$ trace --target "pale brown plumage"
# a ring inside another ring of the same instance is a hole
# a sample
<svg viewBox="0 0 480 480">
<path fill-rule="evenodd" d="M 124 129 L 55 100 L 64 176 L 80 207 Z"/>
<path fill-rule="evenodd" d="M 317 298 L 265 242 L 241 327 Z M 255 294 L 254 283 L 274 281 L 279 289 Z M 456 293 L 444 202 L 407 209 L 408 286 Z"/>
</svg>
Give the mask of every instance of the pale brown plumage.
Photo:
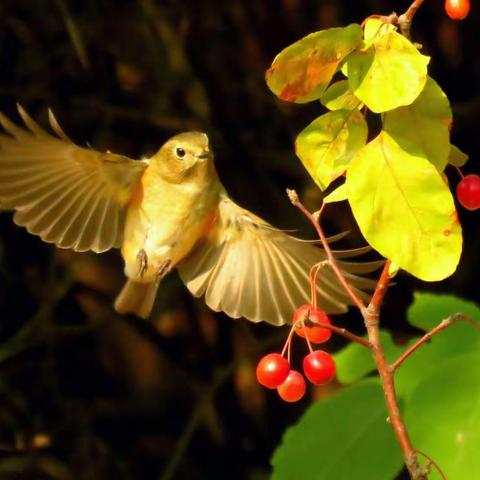
<svg viewBox="0 0 480 480">
<path fill-rule="evenodd" d="M 139 160 L 76 146 L 62 131 L 50 111 L 49 118 L 54 135 L 47 133 L 19 106 L 19 112 L 28 130 L 17 126 L 0 113 L 0 123 L 7 134 L 0 134 L 0 207 L 15 210 L 14 221 L 48 242 L 78 251 L 92 250 L 96 252 L 121 247 L 128 281 L 114 304 L 118 311 L 147 317 L 150 313 L 161 278 L 176 266 L 183 281 L 194 296 L 204 296 L 208 306 L 216 311 L 223 311 L 233 318 L 244 317 L 254 322 L 265 321 L 277 325 L 289 322 L 295 308 L 310 300 L 309 271 L 312 265 L 325 259 L 325 252 L 313 243 L 294 238 L 234 203 L 227 195 L 216 174 L 206 134 L 189 132 L 173 137 L 151 159 Z M 330 268 L 321 269 L 317 286 L 318 304 L 329 313 L 343 313 L 351 302 Z M 374 282 L 359 276 L 378 268 L 380 262 L 354 263 L 342 260 L 365 252 L 365 248 L 336 252 L 340 266 L 359 297 L 366 300 Z"/>
</svg>

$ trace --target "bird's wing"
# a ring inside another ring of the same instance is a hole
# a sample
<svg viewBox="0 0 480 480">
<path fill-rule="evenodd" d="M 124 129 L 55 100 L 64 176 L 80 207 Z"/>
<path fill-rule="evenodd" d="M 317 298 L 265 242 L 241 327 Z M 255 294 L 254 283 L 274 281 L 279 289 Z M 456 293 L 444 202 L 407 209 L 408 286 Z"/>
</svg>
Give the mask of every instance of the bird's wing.
<svg viewBox="0 0 480 480">
<path fill-rule="evenodd" d="M 146 160 L 136 161 L 120 155 L 100 152 L 75 145 L 65 134 L 49 110 L 49 121 L 55 136 L 42 129 L 19 105 L 19 112 L 27 128 L 19 127 L 0 112 L 0 121 L 5 133 L 0 135 L 0 208 L 15 209 L 14 222 L 25 227 L 29 232 L 40 236 L 43 240 L 64 248 L 71 248 L 77 251 L 91 250 L 101 252 L 121 245 L 127 204 L 134 188 L 148 164 Z"/>
<path fill-rule="evenodd" d="M 301 304 L 310 303 L 309 273 L 311 266 L 326 259 L 325 251 L 311 243 L 294 238 L 275 228 L 250 212 L 240 207 L 225 196 L 220 203 L 215 226 L 210 233 L 178 267 L 181 278 L 194 296 L 205 295 L 206 304 L 215 311 L 223 311 L 233 318 L 244 317 L 254 322 L 265 321 L 277 325 L 290 322 L 294 312 Z M 317 285 L 317 304 L 328 313 L 340 313 L 346 311 L 351 301 L 329 266 L 320 270 Z M 375 284 L 372 280 L 356 276 L 376 269 L 384 262 L 354 263 L 338 260 L 347 279 L 360 298 L 367 300 L 369 296 L 363 290 L 371 290 Z M 365 248 L 338 252 L 337 258 L 351 257 L 365 252 Z"/>
</svg>

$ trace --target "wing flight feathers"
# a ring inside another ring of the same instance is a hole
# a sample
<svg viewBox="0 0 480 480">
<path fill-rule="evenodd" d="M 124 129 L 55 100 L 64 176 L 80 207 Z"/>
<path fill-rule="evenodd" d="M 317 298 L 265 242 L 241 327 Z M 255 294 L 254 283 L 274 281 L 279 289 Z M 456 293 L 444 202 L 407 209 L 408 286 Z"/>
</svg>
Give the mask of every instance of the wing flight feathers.
<svg viewBox="0 0 480 480">
<path fill-rule="evenodd" d="M 133 188 L 141 178 L 148 161 L 144 160 L 136 161 L 124 156 L 96 151 L 78 146 L 72 142 L 60 127 L 51 110 L 49 110 L 49 123 L 55 135 L 48 133 L 35 122 L 21 106 L 17 105 L 19 114 L 26 128 L 20 127 L 0 112 L 0 123 L 5 133 L 0 135 L 0 207 L 15 210 L 14 221 L 42 239 L 63 248 L 71 248 L 78 251 L 91 250 L 101 252 L 121 245 L 127 204 L 131 196 Z"/>
<path fill-rule="evenodd" d="M 179 275 L 194 296 L 205 296 L 206 304 L 215 311 L 223 311 L 232 318 L 244 317 L 254 322 L 265 321 L 277 325 L 289 323 L 296 308 L 310 301 L 309 271 L 313 265 L 326 259 L 325 251 L 313 243 L 300 240 L 272 227 L 260 218 L 243 209 L 225 196 L 220 203 L 216 224 L 209 236 L 200 243 L 189 257 L 179 264 Z M 317 302 L 327 313 L 340 313 L 346 311 L 351 301 L 331 269 L 327 266 L 319 272 L 317 286 Z M 356 275 L 368 273 L 380 267 L 384 262 L 357 263 L 338 261 L 352 287 L 361 298 L 368 301 L 369 295 L 363 290 L 372 290 L 376 282 Z M 362 248 L 339 252 L 338 257 L 350 257 L 367 252 L 369 248 Z"/>
</svg>

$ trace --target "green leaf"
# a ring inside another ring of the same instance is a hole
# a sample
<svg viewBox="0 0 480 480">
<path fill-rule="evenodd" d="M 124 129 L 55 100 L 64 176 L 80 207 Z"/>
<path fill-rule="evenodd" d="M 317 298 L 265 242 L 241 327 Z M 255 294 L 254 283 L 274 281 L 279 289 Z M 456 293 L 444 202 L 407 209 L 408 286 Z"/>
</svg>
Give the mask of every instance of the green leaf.
<svg viewBox="0 0 480 480">
<path fill-rule="evenodd" d="M 343 28 L 333 28 L 313 33 L 294 43 L 279 53 L 266 73 L 266 82 L 271 91 L 277 96 L 283 100 L 301 103 L 305 103 L 319 98 L 321 94 L 325 91 L 343 59 L 362 43 L 362 28 L 356 23 Z"/>
<path fill-rule="evenodd" d="M 428 331 L 435 327 L 443 320 L 456 313 L 462 313 L 479 322 L 480 322 L 480 307 L 474 303 L 452 295 L 437 294 L 425 292 L 416 292 L 414 298 L 414 303 L 408 308 L 407 316 L 409 323 L 425 331 Z M 469 326 L 470 332 L 472 333 L 471 326 Z M 479 341 L 480 339 L 480 331 L 479 333 Z"/>
<path fill-rule="evenodd" d="M 320 98 L 321 103 L 330 110 L 341 110 L 339 109 L 353 110 L 361 107 L 362 104 L 349 88 L 348 82 L 346 79 L 333 83 Z"/>
<path fill-rule="evenodd" d="M 424 281 L 435 281 L 444 279 L 454 272 L 460 257 L 462 246 L 462 235 L 451 193 L 437 169 L 423 157 L 410 154 L 401 148 L 384 130 L 356 154 L 348 168 L 346 182 L 349 202 L 360 229 L 370 245 L 382 255 L 396 263 L 401 268 Z"/>
<path fill-rule="evenodd" d="M 480 457 L 477 452 L 480 441 L 480 379 L 480 355 L 476 353 L 447 359 L 440 368 L 433 369 L 430 374 L 421 381 L 405 407 L 405 418 L 414 445 L 421 451 L 425 452 L 437 462 L 449 480 L 462 480 L 479 478 L 480 470 Z M 433 470 L 428 479 L 438 480 L 442 477 Z"/>
<path fill-rule="evenodd" d="M 343 201 L 347 199 L 347 193 L 345 184 L 343 183 L 338 187 L 330 193 L 330 194 L 323 198 L 323 203 L 331 203 L 336 202 Z"/>
<path fill-rule="evenodd" d="M 450 135 L 449 131 L 452 121 L 452 113 L 448 99 L 442 90 L 434 80 L 429 77 L 424 89 L 418 97 L 411 105 L 395 109 L 385 113 L 383 122 L 384 128 L 401 147 L 414 155 L 421 151 L 426 157 L 439 171 L 443 171 L 447 164 L 450 150 Z"/>
<path fill-rule="evenodd" d="M 325 190 L 331 182 L 343 174 L 353 156 L 366 143 L 368 132 L 368 128 L 364 117 L 356 110 L 351 111 L 345 110 L 336 110 L 320 116 L 304 129 L 297 137 L 295 146 L 297 155 L 321 190 Z"/>
<path fill-rule="evenodd" d="M 458 321 L 437 334 L 427 343 L 418 348 L 399 368 L 396 373 L 396 382 L 397 390 L 405 398 L 409 397 L 420 380 L 434 371 L 443 368 L 443 363 L 454 357 L 471 352 L 480 352 L 480 331 L 474 328 L 466 322 Z M 429 331 L 440 323 L 444 319 L 455 313 L 463 313 L 480 322 L 480 308 L 475 304 L 451 295 L 441 295 L 421 292 L 423 293 L 415 293 L 415 300 L 408 310 L 407 315 L 409 322 L 413 325 L 425 331 Z M 417 339 L 412 339 L 406 347 L 407 348 L 415 343 Z"/>
<path fill-rule="evenodd" d="M 336 364 L 337 374 L 337 379 L 342 383 L 346 384 L 355 382 L 377 369 L 372 356 L 372 352 L 367 349 L 363 346 L 357 343 L 351 342 L 343 349 L 333 355 Z M 380 338 L 387 361 L 392 362 L 403 352 L 403 348 L 396 345 L 393 341 L 390 333 L 386 331 L 380 330 Z"/>
<path fill-rule="evenodd" d="M 469 156 L 459 149 L 459 148 L 452 144 L 451 146 L 450 144 L 450 150 L 448 158 L 448 163 L 454 166 L 459 167 L 463 167 L 467 161 L 469 157 Z"/>
<path fill-rule="evenodd" d="M 352 471 L 356 479 L 380 480 L 393 479 L 402 467 L 400 451 L 390 427 L 386 421 L 387 413 L 381 387 L 377 381 L 369 380 L 344 389 L 330 398 L 314 403 L 295 426 L 289 428 L 284 436 L 282 445 L 276 450 L 272 459 L 273 471 L 272 480 L 278 480 L 352 480 Z M 375 451 L 375 459 L 371 458 Z"/>
<path fill-rule="evenodd" d="M 376 113 L 384 112 L 402 106 L 411 104 L 418 96 L 424 88 L 427 77 L 427 65 L 429 61 L 429 57 L 422 55 L 412 43 L 394 30 L 387 33 L 373 38 L 371 44 L 368 48 L 354 52 L 347 59 L 350 90 L 372 111 Z"/>
</svg>

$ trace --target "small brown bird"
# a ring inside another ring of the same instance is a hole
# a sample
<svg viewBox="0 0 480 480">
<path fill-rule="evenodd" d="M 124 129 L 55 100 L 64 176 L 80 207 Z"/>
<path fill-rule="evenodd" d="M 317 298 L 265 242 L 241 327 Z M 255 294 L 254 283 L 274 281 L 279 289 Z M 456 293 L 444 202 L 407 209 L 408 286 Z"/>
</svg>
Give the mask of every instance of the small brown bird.
<svg viewBox="0 0 480 480">
<path fill-rule="evenodd" d="M 326 258 L 324 251 L 313 243 L 291 237 L 233 202 L 228 196 L 217 175 L 207 135 L 199 132 L 182 133 L 170 138 L 152 158 L 137 160 L 108 152 L 104 153 L 75 145 L 65 134 L 49 110 L 49 121 L 55 135 L 47 133 L 18 105 L 19 112 L 27 128 L 21 128 L 0 113 L 0 122 L 6 134 L 0 134 L 0 207 L 15 210 L 14 221 L 45 241 L 77 251 L 103 252 L 112 248 L 121 248 L 128 280 L 115 302 L 115 309 L 121 313 L 134 313 L 145 318 L 150 314 L 161 279 L 174 268 L 178 268 L 181 278 L 192 294 L 198 297 L 204 295 L 207 305 L 215 311 L 223 311 L 233 318 L 244 317 L 254 322 L 265 321 L 279 326 L 289 321 L 296 308 L 310 299 L 309 269 Z M 318 283 L 318 305 L 328 313 L 344 312 L 351 302 L 330 268 L 323 268 Z M 363 290 L 371 289 L 373 281 L 357 276 L 378 268 L 378 262 L 358 263 L 339 261 L 347 279 L 361 299 L 368 296 Z M 364 252 L 365 248 L 336 252 L 338 258 L 351 257 Z"/>
</svg>

